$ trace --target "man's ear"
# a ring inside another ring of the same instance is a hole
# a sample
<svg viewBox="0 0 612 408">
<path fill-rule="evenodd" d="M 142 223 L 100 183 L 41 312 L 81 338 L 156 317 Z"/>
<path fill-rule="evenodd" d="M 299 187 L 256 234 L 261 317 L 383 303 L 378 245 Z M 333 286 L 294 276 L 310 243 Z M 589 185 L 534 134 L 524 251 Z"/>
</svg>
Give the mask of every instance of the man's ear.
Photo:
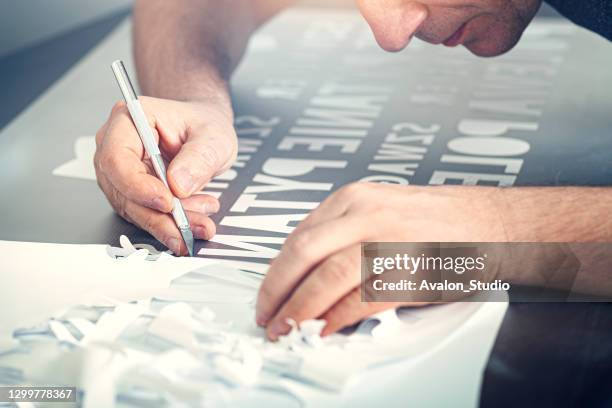
<svg viewBox="0 0 612 408">
<path fill-rule="evenodd" d="M 400 51 L 406 47 L 419 28 L 429 15 L 429 11 L 427 6 L 417 1 L 405 0 L 356 0 L 357 5 L 361 13 L 369 25 L 377 42 L 383 50 L 394 52 Z"/>
</svg>

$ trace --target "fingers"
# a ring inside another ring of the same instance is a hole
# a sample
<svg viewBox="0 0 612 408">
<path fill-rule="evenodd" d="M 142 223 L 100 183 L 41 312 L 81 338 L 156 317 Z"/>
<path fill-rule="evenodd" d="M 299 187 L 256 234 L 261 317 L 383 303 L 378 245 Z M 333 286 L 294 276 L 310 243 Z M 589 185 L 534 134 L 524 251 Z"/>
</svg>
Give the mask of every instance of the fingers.
<svg viewBox="0 0 612 408">
<path fill-rule="evenodd" d="M 261 325 L 266 325 L 270 319 L 306 274 L 318 263 L 330 255 L 354 244 L 361 242 L 367 235 L 367 230 L 363 224 L 363 220 L 356 216 L 344 216 L 292 235 L 287 239 L 279 256 L 272 262 L 260 289 L 257 301 L 256 314 L 256 322 Z"/>
<path fill-rule="evenodd" d="M 285 334 L 290 330 L 290 326 L 286 323 L 288 317 L 299 323 L 304 320 L 318 317 L 330 308 L 354 288 L 359 285 L 361 273 L 360 268 L 360 246 L 354 245 L 339 252 L 328 258 L 303 280 L 291 295 L 290 299 L 283 305 L 279 311 L 270 321 L 266 329 L 268 337 L 272 340 L 276 340 L 279 335 Z"/>
<path fill-rule="evenodd" d="M 197 194 L 190 197 L 184 198 L 180 200 L 183 206 L 186 211 L 191 211 L 201 213 L 206 215 L 210 215 L 215 214 L 219 211 L 220 205 L 218 199 L 212 196 L 205 194 Z"/>
<path fill-rule="evenodd" d="M 207 216 L 201 213 L 194 212 L 190 211 L 185 211 L 190 224 L 190 227 L 196 239 L 209 240 L 216 234 L 216 227 L 213 221 Z M 187 248 L 185 246 L 185 252 L 181 252 L 182 256 L 188 254 Z M 184 244 L 181 236 L 181 242 Z"/>
<path fill-rule="evenodd" d="M 158 212 L 132 202 L 128 201 L 126 205 L 125 212 L 127 217 L 130 221 L 148 232 L 165 245 L 173 252 L 178 255 L 184 255 L 188 254 L 188 250 L 176 225 L 171 215 Z M 216 231 L 214 223 L 208 217 L 203 214 L 190 211 L 186 211 L 187 216 L 193 233 L 195 238 L 208 240 L 213 237 Z"/>
<path fill-rule="evenodd" d="M 147 167 L 143 162 L 144 151 L 137 132 L 127 114 L 122 111 L 122 105 L 118 104 L 113 110 L 115 117 L 112 122 L 104 126 L 96 137 L 98 146 L 94 161 L 97 171 L 105 176 L 112 184 L 118 190 L 129 200 L 134 201 L 141 205 L 164 212 L 169 212 L 172 208 L 172 197 L 168 188 L 156 177 L 150 174 Z"/>
<path fill-rule="evenodd" d="M 260 290 L 257 303 L 256 322 L 261 325 L 266 325 L 271 316 L 275 314 L 277 309 L 306 273 L 326 257 L 342 249 L 366 239 L 371 232 L 363 218 L 356 215 L 349 215 L 351 206 L 371 197 L 375 192 L 369 183 L 352 183 L 340 189 L 326 200 L 302 222 L 298 226 L 286 241 L 280 254 L 272 263 Z"/>
<path fill-rule="evenodd" d="M 144 157 L 145 153 L 142 143 L 128 111 L 125 102 L 122 101 L 115 104 L 111 111 L 110 116 L 106 123 L 98 134 L 100 135 L 96 139 L 98 149 L 107 149 L 114 150 L 120 148 L 125 148 L 132 151 L 141 159 Z M 154 121 L 149 117 L 151 128 L 158 143 L 159 138 Z M 102 133 L 103 128 L 107 129 Z"/>
<path fill-rule="evenodd" d="M 121 216 L 130 222 L 147 231 L 176 254 L 182 255 L 186 255 L 188 252 L 181 235 L 171 215 L 159 212 L 129 200 L 120 192 L 104 177 L 98 177 L 99 184 L 114 208 Z M 186 208 L 186 213 L 193 233 L 195 238 L 207 240 L 213 237 L 216 232 L 216 228 L 212 220 L 204 213 L 197 211 L 191 211 Z M 202 207 L 201 203 L 191 200 L 185 207 Z M 217 201 L 215 198 L 208 196 L 202 196 L 200 201 L 209 202 Z"/>
<path fill-rule="evenodd" d="M 98 161 L 99 171 L 108 179 L 111 184 L 129 200 L 150 208 L 166 213 L 172 211 L 172 195 L 169 189 L 156 177 L 148 173 L 146 165 L 134 156 L 132 152 L 126 149 L 122 149 L 111 154 L 102 152 Z M 219 203 L 217 199 L 209 195 L 199 194 L 182 200 L 185 209 L 210 215 L 219 211 Z"/>
<path fill-rule="evenodd" d="M 156 177 L 148 173 L 146 165 L 131 150 L 120 148 L 115 150 L 101 150 L 98 164 L 99 170 L 107 177 L 111 184 L 129 200 L 150 208 L 163 212 L 169 212 L 172 208 L 172 196 L 170 190 Z"/>
<path fill-rule="evenodd" d="M 266 334 L 270 340 L 277 340 L 279 336 L 288 333 L 291 328 L 287 323 L 288 317 L 299 323 L 308 319 L 321 318 L 326 320 L 326 325 L 321 335 L 328 335 L 379 312 L 404 305 L 421 306 L 428 304 L 421 302 L 363 302 L 361 295 L 361 257 L 359 245 L 354 245 L 329 257 L 313 270 L 299 285 L 291 294 L 289 298 L 270 321 L 266 328 Z"/>
<path fill-rule="evenodd" d="M 210 128 L 188 128 L 186 141 L 170 164 L 168 170 L 168 177 L 171 190 L 180 198 L 188 197 L 200 189 L 215 176 L 227 169 L 235 157 L 236 151 L 235 137 L 229 137 L 214 131 Z"/>
<path fill-rule="evenodd" d="M 215 226 L 208 216 L 219 211 L 219 201 L 212 196 L 201 194 L 190 197 L 193 192 L 200 190 L 209 179 L 227 169 L 235 157 L 237 142 L 230 115 L 215 108 L 205 110 L 198 104 L 143 97 L 140 101 L 144 106 L 151 127 L 165 159 L 176 158 L 170 164 L 169 169 L 174 171 L 175 178 L 168 173 L 169 182 L 176 190 L 189 219 L 194 236 L 201 239 L 209 239 L 215 234 Z M 170 189 L 154 174 L 146 158 L 144 148 L 125 105 L 121 102 L 115 105 L 108 120 L 96 134 L 96 150 L 94 161 L 98 183 L 114 208 L 122 217 L 146 230 L 177 254 L 186 254 L 187 250 L 170 214 L 173 206 L 173 195 Z M 188 173 L 188 187 L 180 189 L 177 180 L 185 181 L 185 169 Z M 212 129 L 230 129 L 224 131 L 196 132 L 191 129 L 208 129 L 208 125 Z M 207 119 L 207 125 L 188 127 L 194 123 L 201 123 Z"/>
</svg>

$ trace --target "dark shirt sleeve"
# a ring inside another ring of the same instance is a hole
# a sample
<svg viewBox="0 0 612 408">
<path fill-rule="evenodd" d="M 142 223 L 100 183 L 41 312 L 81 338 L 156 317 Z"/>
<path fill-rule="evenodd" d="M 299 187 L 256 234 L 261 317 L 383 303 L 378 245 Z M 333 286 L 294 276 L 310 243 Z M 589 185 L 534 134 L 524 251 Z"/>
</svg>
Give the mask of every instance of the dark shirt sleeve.
<svg viewBox="0 0 612 408">
<path fill-rule="evenodd" d="M 612 0 L 547 0 L 547 2 L 563 15 L 575 23 L 599 34 L 611 41 L 612 41 Z"/>
</svg>

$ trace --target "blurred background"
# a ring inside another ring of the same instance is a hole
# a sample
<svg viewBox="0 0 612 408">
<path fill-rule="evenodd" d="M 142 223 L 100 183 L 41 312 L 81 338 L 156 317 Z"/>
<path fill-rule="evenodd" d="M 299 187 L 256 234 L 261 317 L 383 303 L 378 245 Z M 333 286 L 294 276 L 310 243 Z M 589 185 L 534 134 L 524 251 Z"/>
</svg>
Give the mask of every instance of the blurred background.
<svg viewBox="0 0 612 408">
<path fill-rule="evenodd" d="M 126 10 L 131 6 L 132 0 L 13 0 L 0 0 L 0 58 L 25 47 L 34 45 L 51 37 L 96 21 L 112 14 Z M 352 5 L 352 0 L 308 0 L 300 2 L 307 6 L 345 7 Z"/>
<path fill-rule="evenodd" d="M 131 0 L 19 0 L 0 0 L 0 57 L 4 56 L 25 47 L 35 45 L 53 36 L 92 22 L 96 20 L 130 7 Z"/>
<path fill-rule="evenodd" d="M 35 45 L 53 36 L 58 35 L 108 16 L 114 13 L 124 11 L 131 6 L 132 0 L 17 0 L 0 0 L 0 57 L 5 56 L 22 48 Z M 302 6 L 349 7 L 353 6 L 353 0 L 304 0 L 300 2 Z M 546 8 L 543 14 L 550 14 L 550 10 Z"/>
</svg>

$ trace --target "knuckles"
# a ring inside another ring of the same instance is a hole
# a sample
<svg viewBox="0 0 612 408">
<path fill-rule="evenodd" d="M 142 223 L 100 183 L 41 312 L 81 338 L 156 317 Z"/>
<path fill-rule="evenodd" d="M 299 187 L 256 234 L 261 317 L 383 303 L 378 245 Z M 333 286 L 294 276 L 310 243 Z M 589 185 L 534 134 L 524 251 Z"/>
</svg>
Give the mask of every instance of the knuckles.
<svg viewBox="0 0 612 408">
<path fill-rule="evenodd" d="M 355 273 L 356 264 L 352 258 L 346 255 L 335 255 L 325 261 L 321 268 L 321 273 L 327 275 L 330 280 L 334 282 L 341 282 L 351 278 Z"/>
<path fill-rule="evenodd" d="M 338 190 L 333 196 L 333 199 L 340 200 L 344 202 L 353 202 L 357 200 L 361 200 L 363 198 L 371 198 L 371 195 L 376 186 L 371 183 L 355 182 L 347 185 Z"/>
<path fill-rule="evenodd" d="M 313 242 L 313 238 L 311 233 L 307 230 L 303 230 L 298 233 L 290 235 L 285 243 L 283 247 L 284 252 L 292 258 L 297 258 L 308 263 L 311 257 L 309 250 Z"/>
<path fill-rule="evenodd" d="M 219 166 L 220 162 L 222 164 L 221 155 L 217 148 L 210 147 L 210 146 L 203 147 L 205 148 L 196 149 L 196 151 L 201 157 L 203 164 L 210 169 L 214 169 Z"/>
<path fill-rule="evenodd" d="M 111 115 L 116 115 L 118 114 L 127 112 L 127 104 L 122 100 L 116 102 L 113 106 L 111 110 Z"/>
<path fill-rule="evenodd" d="M 209 135 L 212 137 L 206 137 L 206 143 L 200 141 L 192 146 L 186 145 L 185 147 L 196 155 L 200 156 L 204 166 L 216 176 L 227 170 L 236 160 L 238 153 L 238 140 L 235 130 L 232 125 L 228 127 L 212 124 L 207 125 L 201 125 L 196 128 L 191 126 L 186 133 L 189 134 L 198 133 L 204 135 Z M 223 135 L 221 138 L 217 135 Z"/>
<path fill-rule="evenodd" d="M 195 143 L 189 142 L 184 144 L 181 150 L 182 152 L 186 152 L 195 157 L 198 161 L 196 168 L 216 169 L 221 161 L 220 159 L 221 155 L 218 150 L 219 149 L 208 144 L 201 143 Z M 188 133 L 192 131 L 190 130 Z"/>
</svg>

